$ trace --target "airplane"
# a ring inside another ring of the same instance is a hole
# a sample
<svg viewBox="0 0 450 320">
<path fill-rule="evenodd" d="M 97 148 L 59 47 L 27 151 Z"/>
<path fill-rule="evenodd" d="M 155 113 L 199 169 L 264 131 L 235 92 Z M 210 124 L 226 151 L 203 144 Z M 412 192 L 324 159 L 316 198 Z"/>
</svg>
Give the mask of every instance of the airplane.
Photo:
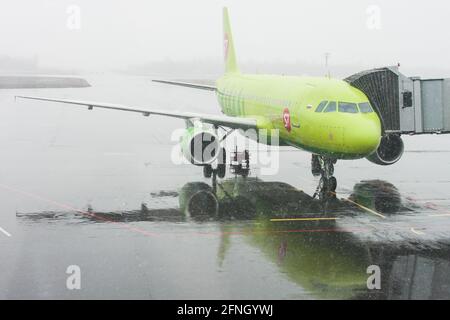
<svg viewBox="0 0 450 320">
<path fill-rule="evenodd" d="M 379 114 L 365 94 L 345 81 L 328 77 L 316 77 L 244 74 L 239 71 L 227 8 L 223 8 L 223 35 L 225 74 L 216 81 L 215 86 L 196 83 L 164 80 L 152 80 L 156 82 L 211 91 L 215 92 L 223 115 L 217 115 L 139 108 L 107 103 L 49 98 L 32 96 L 16 96 L 22 98 L 87 106 L 89 110 L 100 108 L 139 113 L 145 116 L 154 115 L 173 117 L 186 120 L 186 130 L 181 142 L 182 153 L 192 164 L 203 167 L 203 176 L 224 178 L 226 169 L 226 154 L 222 144 L 231 131 L 252 129 L 258 132 L 257 141 L 270 140 L 272 130 L 278 130 L 279 145 L 297 148 L 312 153 L 311 168 L 314 176 L 321 176 L 317 194 L 321 197 L 336 190 L 337 182 L 334 176 L 334 164 L 339 160 L 346 160 L 366 158 L 371 162 L 381 165 L 390 165 L 398 161 L 403 153 L 403 143 L 399 135 L 389 135 L 383 132 Z M 221 138 L 218 133 L 219 128 L 229 128 Z M 248 151 L 244 160 L 248 161 Z"/>
</svg>

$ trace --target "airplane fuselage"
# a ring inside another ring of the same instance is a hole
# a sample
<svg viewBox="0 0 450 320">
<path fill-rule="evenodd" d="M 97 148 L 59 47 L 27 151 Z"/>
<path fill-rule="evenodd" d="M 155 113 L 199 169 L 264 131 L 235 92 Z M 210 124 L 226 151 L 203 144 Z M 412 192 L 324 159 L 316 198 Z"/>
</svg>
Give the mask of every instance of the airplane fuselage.
<svg viewBox="0 0 450 320">
<path fill-rule="evenodd" d="M 258 129 L 278 129 L 280 144 L 293 146 L 317 154 L 337 159 L 354 159 L 366 157 L 375 151 L 379 145 L 381 137 L 381 122 L 376 112 L 371 108 L 369 100 L 365 94 L 344 81 L 330 78 L 263 75 L 249 75 L 237 73 L 229 73 L 217 80 L 217 97 L 223 113 L 229 116 L 257 118 Z"/>
</svg>

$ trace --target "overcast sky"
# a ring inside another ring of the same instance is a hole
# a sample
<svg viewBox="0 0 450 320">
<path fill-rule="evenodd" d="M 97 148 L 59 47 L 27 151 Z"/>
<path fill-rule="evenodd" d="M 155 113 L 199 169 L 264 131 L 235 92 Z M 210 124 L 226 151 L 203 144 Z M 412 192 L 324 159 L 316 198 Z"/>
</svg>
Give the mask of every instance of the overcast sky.
<svg viewBox="0 0 450 320">
<path fill-rule="evenodd" d="M 225 5 L 229 7 L 238 61 L 275 62 L 300 62 L 323 65 L 325 52 L 331 53 L 329 65 L 340 65 L 351 64 L 366 67 L 392 65 L 401 62 L 403 69 L 414 71 L 429 68 L 440 70 L 450 70 L 450 44 L 448 40 L 450 28 L 450 2 L 443 0 L 371 0 L 326 0 L 294 1 L 236 0 L 229 1 L 211 0 L 129 0 L 0 0 L 0 54 L 16 57 L 38 57 L 40 65 L 64 68 L 79 68 L 87 70 L 118 69 L 147 62 L 167 59 L 178 60 L 222 60 L 222 37 L 221 8 Z M 80 11 L 80 20 L 76 19 L 78 7 Z"/>
</svg>

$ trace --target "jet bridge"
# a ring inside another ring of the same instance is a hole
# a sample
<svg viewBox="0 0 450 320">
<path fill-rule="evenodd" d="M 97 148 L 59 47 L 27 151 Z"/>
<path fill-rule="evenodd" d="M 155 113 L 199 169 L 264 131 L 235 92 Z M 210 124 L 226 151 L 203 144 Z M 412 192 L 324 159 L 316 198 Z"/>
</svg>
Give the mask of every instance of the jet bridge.
<svg viewBox="0 0 450 320">
<path fill-rule="evenodd" d="M 368 97 L 382 120 L 383 130 L 385 134 L 417 134 L 450 133 L 450 78 L 426 79 L 422 79 L 419 77 L 406 77 L 398 71 L 398 67 L 387 67 L 383 68 L 375 69 L 360 72 L 345 79 L 348 83 L 364 92 Z"/>
</svg>

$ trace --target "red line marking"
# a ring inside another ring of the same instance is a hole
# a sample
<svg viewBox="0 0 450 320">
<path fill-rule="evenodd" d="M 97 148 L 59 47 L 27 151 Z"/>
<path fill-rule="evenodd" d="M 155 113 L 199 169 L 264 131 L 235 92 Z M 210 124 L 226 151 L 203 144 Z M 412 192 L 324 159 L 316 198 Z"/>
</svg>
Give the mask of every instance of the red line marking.
<svg viewBox="0 0 450 320">
<path fill-rule="evenodd" d="M 125 229 L 147 236 L 159 236 L 160 234 L 147 231 L 143 229 L 131 226 L 128 224 L 111 220 L 93 213 L 78 209 L 69 205 L 45 198 L 39 195 L 13 188 L 3 184 L 0 184 L 0 188 L 17 193 L 42 201 L 73 211 L 80 213 L 85 216 L 86 216 L 109 223 L 115 224 Z M 338 233 L 361 232 L 369 232 L 373 230 L 358 228 L 350 229 L 348 228 L 344 229 L 334 228 L 329 229 L 305 229 L 283 230 L 273 230 L 251 231 L 209 232 L 200 232 L 190 233 L 192 234 L 204 236 L 211 235 L 235 235 L 258 234 L 272 234 L 295 233 Z"/>
<path fill-rule="evenodd" d="M 98 220 L 102 220 L 102 221 L 115 224 L 125 229 L 136 232 L 142 234 L 146 236 L 157 236 L 158 234 L 146 231 L 146 230 L 131 226 L 128 224 L 121 222 L 114 221 L 97 215 L 93 213 L 78 209 L 66 204 L 60 203 L 50 199 L 45 198 L 39 195 L 20 190 L 7 186 L 3 184 L 0 184 L 0 187 L 4 189 L 9 191 L 18 193 L 23 195 L 55 205 L 59 207 L 67 209 L 78 212 L 85 216 L 91 217 Z"/>
</svg>

